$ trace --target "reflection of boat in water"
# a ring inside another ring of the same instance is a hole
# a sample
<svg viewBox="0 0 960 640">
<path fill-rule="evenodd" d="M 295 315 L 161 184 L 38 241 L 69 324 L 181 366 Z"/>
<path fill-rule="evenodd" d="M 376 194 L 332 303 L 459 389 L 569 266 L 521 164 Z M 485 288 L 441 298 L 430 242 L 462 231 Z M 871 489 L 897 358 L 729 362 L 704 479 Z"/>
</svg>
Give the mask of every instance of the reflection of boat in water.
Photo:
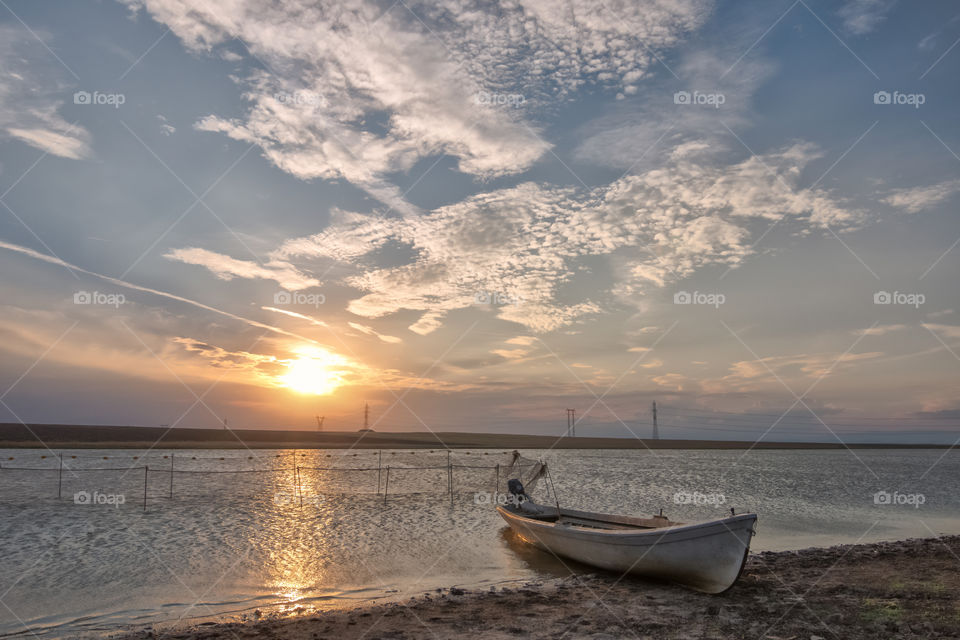
<svg viewBox="0 0 960 640">
<path fill-rule="evenodd" d="M 745 564 L 756 518 L 756 514 L 742 514 L 703 523 L 687 524 L 673 522 L 662 516 L 642 518 L 611 515 L 541 506 L 528 500 L 497 508 L 499 513 L 520 538 L 553 554 L 607 570 L 665 579 L 707 593 L 720 593 L 730 588 L 739 576 Z"/>
<path fill-rule="evenodd" d="M 510 527 L 506 526 L 500 529 L 499 535 L 501 540 L 512 556 L 522 562 L 525 567 L 540 576 L 555 578 L 569 577 L 575 573 L 588 573 L 596 569 L 575 561 L 558 558 L 552 554 L 546 553 L 539 548 L 529 543 Z"/>
</svg>

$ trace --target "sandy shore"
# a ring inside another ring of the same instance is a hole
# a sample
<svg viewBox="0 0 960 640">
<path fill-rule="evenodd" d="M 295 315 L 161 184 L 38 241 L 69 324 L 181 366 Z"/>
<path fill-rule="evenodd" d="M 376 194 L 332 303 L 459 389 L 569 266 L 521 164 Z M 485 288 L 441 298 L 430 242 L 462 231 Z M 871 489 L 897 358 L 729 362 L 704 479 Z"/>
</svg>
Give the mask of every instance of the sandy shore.
<svg viewBox="0 0 960 640">
<path fill-rule="evenodd" d="M 263 619 L 257 612 L 238 623 L 206 623 L 190 627 L 142 630 L 120 636 L 126 640 L 164 638 L 176 640 L 208 640 L 258 638 L 290 638 L 296 640 L 346 639 L 547 638 L 718 638 L 793 639 L 960 638 L 960 535 L 935 538 L 752 555 L 740 581 L 728 593 L 712 597 L 665 584 L 604 574 L 572 575 L 567 578 L 470 591 L 453 588 L 399 602 L 293 618 Z"/>
</svg>

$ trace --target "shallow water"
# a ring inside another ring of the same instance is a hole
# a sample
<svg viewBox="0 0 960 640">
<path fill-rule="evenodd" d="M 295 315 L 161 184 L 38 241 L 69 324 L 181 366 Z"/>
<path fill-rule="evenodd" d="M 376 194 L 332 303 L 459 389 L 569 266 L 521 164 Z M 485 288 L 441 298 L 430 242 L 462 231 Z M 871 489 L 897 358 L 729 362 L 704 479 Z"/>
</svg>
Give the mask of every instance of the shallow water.
<svg viewBox="0 0 960 640">
<path fill-rule="evenodd" d="M 34 633 L 51 637 L 115 630 L 118 626 L 214 616 L 234 616 L 258 608 L 265 611 L 340 607 L 375 598 L 400 597 L 446 585 L 478 585 L 556 575 L 589 569 L 559 562 L 513 538 L 487 501 L 502 475 L 491 467 L 510 459 L 499 452 L 454 452 L 453 501 L 447 492 L 447 452 L 383 452 L 382 467 L 391 466 L 387 500 L 378 494 L 378 452 L 308 451 L 153 451 L 148 456 L 132 451 L 65 451 L 62 475 L 58 458 L 40 449 L 0 451 L 0 606 L 0 634 Z M 960 533 L 960 452 L 937 450 L 775 451 L 566 451 L 523 451 L 529 458 L 545 458 L 562 507 L 645 515 L 662 509 L 673 520 L 694 521 L 723 516 L 731 508 L 760 514 L 753 550 L 773 550 Z M 886 490 L 893 504 L 876 504 L 875 493 Z M 317 468 L 373 468 L 369 471 L 313 471 Z M 90 493 L 87 504 L 75 504 L 74 493 Z M 537 493 L 543 501 L 553 501 L 542 482 Z M 143 511 L 145 463 L 148 507 Z M 91 471 L 106 466 L 133 470 Z M 175 472 L 170 499 L 171 455 Z M 379 488 L 385 484 L 386 469 L 380 472 Z M 411 466 L 438 467 L 414 471 Z"/>
</svg>

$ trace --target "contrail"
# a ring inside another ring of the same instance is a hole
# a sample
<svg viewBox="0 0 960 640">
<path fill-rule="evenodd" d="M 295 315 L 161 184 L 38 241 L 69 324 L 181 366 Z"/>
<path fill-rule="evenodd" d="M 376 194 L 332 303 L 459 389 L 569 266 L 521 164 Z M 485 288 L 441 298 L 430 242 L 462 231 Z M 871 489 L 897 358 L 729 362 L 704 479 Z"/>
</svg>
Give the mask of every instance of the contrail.
<svg viewBox="0 0 960 640">
<path fill-rule="evenodd" d="M 260 308 L 264 310 L 282 314 L 307 321 L 316 326 L 328 327 L 327 323 L 316 319 L 306 315 L 291 311 L 269 306 L 261 306 Z"/>
<path fill-rule="evenodd" d="M 215 308 L 197 301 L 162 291 L 138 285 L 102 274 L 74 265 L 56 257 L 41 253 L 29 248 L 13 244 L 0 240 L 0 248 L 16 252 L 49 263 L 65 267 L 71 270 L 89 275 L 121 287 L 162 297 L 191 305 L 247 324 L 251 326 L 267 330 L 279 334 L 318 344 L 317 341 L 288 331 Z"/>
</svg>

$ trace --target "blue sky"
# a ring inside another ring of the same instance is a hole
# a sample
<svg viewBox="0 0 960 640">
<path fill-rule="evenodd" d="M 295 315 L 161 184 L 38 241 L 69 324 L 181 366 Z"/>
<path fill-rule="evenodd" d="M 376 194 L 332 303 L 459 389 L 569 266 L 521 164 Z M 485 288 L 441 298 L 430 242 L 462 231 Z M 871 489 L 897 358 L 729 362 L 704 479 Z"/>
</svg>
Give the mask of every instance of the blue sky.
<svg viewBox="0 0 960 640">
<path fill-rule="evenodd" d="M 548 433 L 563 431 L 566 406 L 578 408 L 580 435 L 647 435 L 650 401 L 659 402 L 663 434 L 682 437 L 953 442 L 959 411 L 960 302 L 958 296 L 960 137 L 957 122 L 960 13 L 953 3 L 879 0 L 714 3 L 709 1 L 609 2 L 274 3 L 167 0 L 8 2 L 0 10 L 0 337 L 0 421 L 202 426 L 307 427 L 322 413 L 332 428 L 355 428 L 368 401 L 381 430 L 482 430 Z"/>
</svg>

